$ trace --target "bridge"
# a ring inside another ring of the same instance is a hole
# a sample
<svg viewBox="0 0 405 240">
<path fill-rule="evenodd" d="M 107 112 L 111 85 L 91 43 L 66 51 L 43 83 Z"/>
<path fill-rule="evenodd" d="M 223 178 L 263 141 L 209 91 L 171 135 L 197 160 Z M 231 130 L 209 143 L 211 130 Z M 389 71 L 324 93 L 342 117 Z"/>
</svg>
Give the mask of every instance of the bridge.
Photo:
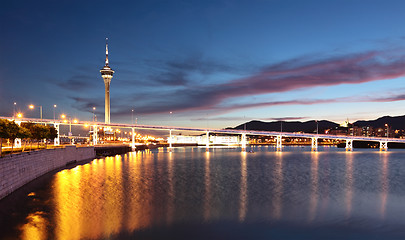
<svg viewBox="0 0 405 240">
<path fill-rule="evenodd" d="M 325 139 L 346 141 L 346 151 L 353 151 L 353 141 L 366 141 L 379 142 L 381 151 L 388 151 L 388 142 L 405 143 L 405 139 L 393 138 L 370 137 L 358 136 L 334 135 L 322 134 L 300 133 L 269 131 L 241 130 L 225 129 L 193 128 L 187 127 L 165 126 L 160 126 L 136 124 L 110 123 L 106 123 L 89 121 L 68 121 L 48 119 L 26 118 L 20 118 L 16 119 L 11 117 L 0 117 L 0 119 L 14 120 L 16 123 L 20 124 L 23 122 L 30 122 L 42 124 L 51 124 L 58 130 L 58 137 L 54 139 L 54 145 L 60 145 L 59 126 L 66 125 L 89 126 L 93 128 L 93 143 L 94 145 L 98 144 L 98 135 L 96 129 L 101 128 L 111 128 L 130 129 L 132 132 L 132 138 L 131 147 L 135 150 L 135 129 L 141 129 L 156 130 L 169 131 L 169 151 L 172 151 L 172 131 L 181 131 L 204 132 L 207 137 L 206 147 L 208 152 L 210 146 L 209 139 L 209 133 L 215 133 L 237 135 L 241 135 L 241 145 L 242 151 L 246 151 L 246 147 L 247 143 L 246 139 L 246 135 L 265 136 L 276 137 L 276 147 L 277 151 L 281 151 L 282 147 L 282 137 L 303 138 L 312 139 L 311 149 L 317 152 L 318 144 L 318 139 Z M 21 145 L 21 140 L 16 138 L 16 146 Z"/>
</svg>

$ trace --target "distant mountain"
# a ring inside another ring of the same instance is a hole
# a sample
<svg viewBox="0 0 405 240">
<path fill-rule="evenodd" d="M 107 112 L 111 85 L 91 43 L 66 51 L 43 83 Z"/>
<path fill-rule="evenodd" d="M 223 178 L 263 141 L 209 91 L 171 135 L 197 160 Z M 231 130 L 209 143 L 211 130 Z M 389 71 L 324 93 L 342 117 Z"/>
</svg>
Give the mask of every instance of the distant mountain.
<svg viewBox="0 0 405 240">
<path fill-rule="evenodd" d="M 353 125 L 361 127 L 366 126 L 370 126 L 374 128 L 384 128 L 385 124 L 388 124 L 389 128 L 392 129 L 405 129 L 405 116 L 399 116 L 393 117 L 389 116 L 385 116 L 375 120 L 363 121 L 365 120 L 360 121 L 356 121 Z"/>
<path fill-rule="evenodd" d="M 280 121 L 266 122 L 255 120 L 228 129 L 252 130 L 263 131 L 281 131 L 281 122 L 282 124 L 282 132 L 299 132 L 312 133 L 316 132 L 316 121 L 312 120 L 312 121 L 301 122 L 297 121 Z M 371 120 L 367 121 L 362 120 L 354 122 L 354 125 L 359 127 L 370 126 L 374 128 L 383 128 L 387 123 L 391 129 L 405 129 L 405 116 L 399 116 L 393 117 L 389 116 L 385 116 L 375 120 Z M 318 121 L 318 133 L 324 133 L 325 130 L 338 127 L 339 124 L 326 120 Z"/>
<path fill-rule="evenodd" d="M 282 126 L 282 132 L 299 132 L 312 133 L 316 132 L 317 124 L 315 120 L 303 122 L 295 121 L 289 122 L 291 121 L 283 121 L 265 122 L 255 120 L 239 125 L 232 129 L 238 129 L 242 130 L 244 129 L 248 130 L 267 131 L 281 131 L 281 124 Z M 325 130 L 339 126 L 339 124 L 329 121 L 323 120 L 318 122 L 318 133 L 324 133 Z"/>
</svg>

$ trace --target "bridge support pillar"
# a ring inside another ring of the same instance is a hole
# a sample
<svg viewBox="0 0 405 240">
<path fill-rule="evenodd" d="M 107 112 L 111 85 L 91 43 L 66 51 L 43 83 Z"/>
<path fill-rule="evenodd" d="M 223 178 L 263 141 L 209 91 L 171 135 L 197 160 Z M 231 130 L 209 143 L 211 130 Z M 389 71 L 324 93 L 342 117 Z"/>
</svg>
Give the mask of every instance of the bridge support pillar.
<svg viewBox="0 0 405 240">
<path fill-rule="evenodd" d="M 97 125 L 93 125 L 93 145 L 97 145 L 98 141 L 98 129 Z"/>
<path fill-rule="evenodd" d="M 54 138 L 54 145 L 56 146 L 60 145 L 60 135 L 59 130 L 60 132 L 59 126 L 61 125 L 54 123 L 54 128 L 55 128 L 57 132 L 57 136 L 58 137 Z"/>
<path fill-rule="evenodd" d="M 135 142 L 135 129 L 133 126 L 132 131 L 132 140 L 131 147 L 133 151 L 136 149 Z"/>
<path fill-rule="evenodd" d="M 207 141 L 206 142 L 206 152 L 209 152 L 209 145 L 210 141 L 209 136 L 209 131 L 207 131 L 206 134 Z"/>
<path fill-rule="evenodd" d="M 346 142 L 346 148 L 345 146 L 346 151 L 353 151 L 353 140 L 351 139 L 347 139 Z"/>
<path fill-rule="evenodd" d="M 311 150 L 313 151 L 317 151 L 318 147 L 318 139 L 319 138 L 315 137 L 310 138 L 312 139 Z"/>
<path fill-rule="evenodd" d="M 380 151 L 388 151 L 388 142 L 386 141 L 380 141 Z"/>
<path fill-rule="evenodd" d="M 168 138 L 169 142 L 168 140 L 169 144 L 169 152 L 172 152 L 172 129 L 170 129 L 169 134 L 169 140 Z"/>
<path fill-rule="evenodd" d="M 276 145 L 276 150 L 278 151 L 282 151 L 282 136 L 280 135 L 278 135 L 276 139 L 277 140 Z"/>
<path fill-rule="evenodd" d="M 241 139 L 241 144 L 242 152 L 246 152 L 246 135 L 247 134 L 243 133 Z"/>
</svg>

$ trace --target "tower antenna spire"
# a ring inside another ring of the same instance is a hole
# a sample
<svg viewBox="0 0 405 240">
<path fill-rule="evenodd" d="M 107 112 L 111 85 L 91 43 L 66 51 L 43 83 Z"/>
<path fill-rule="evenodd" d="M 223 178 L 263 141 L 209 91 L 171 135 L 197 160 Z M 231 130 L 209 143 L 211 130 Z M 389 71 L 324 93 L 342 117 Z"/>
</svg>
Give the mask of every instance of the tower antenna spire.
<svg viewBox="0 0 405 240">
<path fill-rule="evenodd" d="M 109 65 L 108 54 L 108 38 L 106 38 L 106 56 L 105 65 L 108 66 Z"/>
</svg>

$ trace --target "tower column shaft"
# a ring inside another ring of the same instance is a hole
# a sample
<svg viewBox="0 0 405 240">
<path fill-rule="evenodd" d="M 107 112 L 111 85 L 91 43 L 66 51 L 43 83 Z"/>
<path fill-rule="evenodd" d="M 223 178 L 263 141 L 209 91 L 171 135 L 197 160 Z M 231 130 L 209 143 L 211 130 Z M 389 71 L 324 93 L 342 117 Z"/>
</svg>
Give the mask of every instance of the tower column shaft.
<svg viewBox="0 0 405 240">
<path fill-rule="evenodd" d="M 105 123 L 108 124 L 110 123 L 110 83 L 105 83 Z"/>
</svg>

